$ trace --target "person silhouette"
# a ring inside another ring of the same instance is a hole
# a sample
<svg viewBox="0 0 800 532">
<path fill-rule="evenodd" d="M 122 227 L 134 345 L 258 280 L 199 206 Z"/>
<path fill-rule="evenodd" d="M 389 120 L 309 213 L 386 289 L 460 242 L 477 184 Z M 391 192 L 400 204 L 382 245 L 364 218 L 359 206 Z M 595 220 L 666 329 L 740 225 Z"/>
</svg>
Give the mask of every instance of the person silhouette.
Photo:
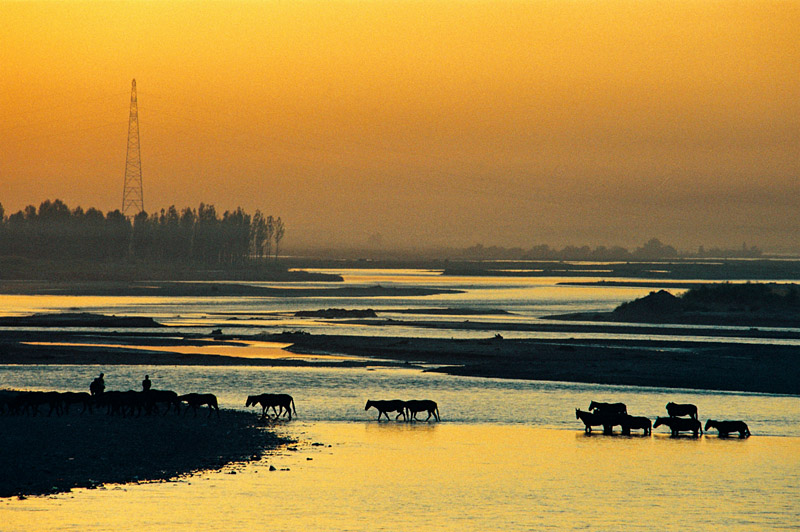
<svg viewBox="0 0 800 532">
<path fill-rule="evenodd" d="M 105 386 L 104 381 L 104 373 L 100 373 L 98 377 L 94 379 L 90 385 L 90 392 L 92 396 L 96 396 L 101 395 L 104 391 Z"/>
<path fill-rule="evenodd" d="M 142 380 L 142 385 L 143 391 L 148 392 L 151 388 L 151 384 L 152 384 L 149 378 L 149 375 L 145 375 L 145 377 L 143 381 Z"/>
</svg>

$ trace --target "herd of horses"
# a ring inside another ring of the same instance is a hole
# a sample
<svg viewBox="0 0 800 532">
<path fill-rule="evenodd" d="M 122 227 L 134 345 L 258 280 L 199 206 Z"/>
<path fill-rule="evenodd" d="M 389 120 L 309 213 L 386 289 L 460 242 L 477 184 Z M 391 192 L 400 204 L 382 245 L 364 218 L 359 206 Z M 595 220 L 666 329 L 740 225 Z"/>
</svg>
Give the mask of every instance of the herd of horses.
<svg viewBox="0 0 800 532">
<path fill-rule="evenodd" d="M 71 407 L 81 408 L 80 414 L 104 408 L 107 414 L 124 417 L 159 414 L 165 415 L 171 411 L 180 414 L 185 402 L 184 416 L 191 409 L 195 416 L 201 407 L 207 406 L 209 418 L 213 413 L 220 415 L 217 397 L 210 393 L 191 393 L 180 395 L 174 391 L 149 389 L 141 391 L 97 391 L 93 394 L 85 392 L 27 391 L 0 391 L 0 414 L 17 415 L 25 414 L 34 416 L 45 413 L 49 416 L 69 414 Z M 375 408 L 379 411 L 378 419 L 385 415 L 389 420 L 389 413 L 397 412 L 396 419 L 402 416 L 405 421 L 416 421 L 419 412 L 427 412 L 426 422 L 432 418 L 440 422 L 438 404 L 430 400 L 368 400 L 365 409 Z M 284 417 L 290 420 L 297 414 L 293 397 L 287 394 L 263 393 L 247 396 L 245 407 L 261 406 L 261 419 L 272 419 L 269 413 L 270 409 L 275 420 Z"/>
<path fill-rule="evenodd" d="M 42 391 L 0 391 L 0 414 L 17 415 L 32 415 L 45 414 L 42 408 L 47 409 L 47 416 L 69 414 L 71 407 L 81 408 L 80 414 L 97 409 L 104 409 L 108 415 L 132 416 L 174 413 L 180 414 L 185 402 L 184 416 L 191 409 L 195 416 L 201 407 L 207 406 L 209 418 L 214 413 L 220 415 L 217 397 L 210 393 L 191 393 L 180 395 L 174 391 L 149 389 L 141 391 L 103 391 L 99 393 Z M 667 417 L 656 417 L 654 424 L 649 417 L 629 415 L 625 403 L 607 403 L 591 401 L 588 412 L 576 408 L 576 418 L 582 422 L 586 433 L 591 434 L 594 427 L 602 427 L 604 434 L 613 434 L 614 427 L 619 426 L 623 435 L 630 435 L 632 430 L 642 430 L 644 435 L 651 435 L 652 429 L 663 425 L 669 428 L 672 436 L 677 436 L 684 431 L 696 437 L 711 429 L 716 429 L 722 438 L 737 432 L 741 439 L 750 436 L 750 431 L 746 423 L 740 420 L 730 421 L 707 420 L 704 429 L 698 418 L 698 408 L 692 404 L 679 404 L 671 402 L 666 405 Z M 378 422 L 385 416 L 390 421 L 390 414 L 396 414 L 394 420 L 417 421 L 418 413 L 428 413 L 426 420 L 440 421 L 438 404 L 431 400 L 395 400 L 367 400 L 364 411 L 374 408 L 378 411 Z M 264 393 L 247 396 L 245 407 L 262 406 L 261 419 L 271 419 L 270 409 L 275 420 L 284 417 L 290 420 L 297 414 L 293 398 L 287 394 Z"/>
<path fill-rule="evenodd" d="M 607 403 L 591 401 L 588 412 L 576 408 L 576 418 L 584 423 L 586 434 L 592 434 L 592 427 L 603 426 L 603 434 L 612 434 L 615 426 L 620 426 L 622 435 L 630 435 L 632 430 L 642 429 L 644 435 L 651 435 L 652 429 L 663 425 L 669 428 L 672 436 L 678 436 L 682 432 L 691 432 L 695 438 L 712 428 L 716 428 L 720 437 L 725 437 L 733 433 L 738 433 L 740 438 L 749 437 L 751 433 L 746 423 L 740 420 L 728 421 L 707 420 L 704 429 L 698 418 L 698 410 L 696 405 L 670 402 L 666 405 L 667 417 L 658 416 L 653 424 L 649 417 L 632 416 L 627 413 L 627 406 L 623 403 Z"/>
<path fill-rule="evenodd" d="M 87 411 L 91 413 L 96 409 L 104 409 L 108 415 L 119 415 L 123 417 L 173 412 L 180 413 L 184 402 L 187 406 L 184 414 L 192 409 L 196 417 L 198 407 L 209 406 L 209 416 L 215 411 L 219 417 L 219 410 L 216 395 L 208 393 L 191 393 L 180 395 L 171 390 L 151 390 L 142 391 L 104 391 L 93 395 L 87 392 L 27 391 L 0 391 L 0 413 L 14 415 L 26 414 L 35 416 L 45 412 L 39 408 L 47 409 L 47 416 L 69 414 L 71 407 L 81 408 L 80 415 Z"/>
<path fill-rule="evenodd" d="M 368 400 L 365 407 L 365 411 L 374 407 L 378 412 L 378 421 L 384 414 L 389 421 L 389 413 L 397 412 L 395 420 L 402 416 L 405 421 L 417 421 L 416 415 L 421 412 L 427 412 L 428 416 L 424 421 L 428 421 L 432 416 L 436 421 L 440 421 L 439 411 L 437 403 L 431 400 Z"/>
</svg>

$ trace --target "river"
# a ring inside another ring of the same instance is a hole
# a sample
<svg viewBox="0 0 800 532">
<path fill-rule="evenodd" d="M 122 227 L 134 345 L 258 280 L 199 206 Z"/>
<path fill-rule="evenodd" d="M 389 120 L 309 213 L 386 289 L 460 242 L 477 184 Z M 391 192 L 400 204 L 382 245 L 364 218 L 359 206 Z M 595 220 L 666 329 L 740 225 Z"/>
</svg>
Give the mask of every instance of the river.
<svg viewBox="0 0 800 532">
<path fill-rule="evenodd" d="M 0 500 L 2 531 L 89 530 L 209 530 L 593 530 L 697 530 L 723 527 L 727 530 L 796 529 L 800 510 L 800 398 L 793 396 L 459 377 L 403 368 L 288 367 L 1 366 L 0 386 L 27 389 L 84 390 L 97 373 L 104 370 L 108 389 L 136 388 L 146 370 L 157 388 L 214 392 L 223 408 L 243 409 L 246 395 L 270 391 L 293 394 L 298 412 L 295 421 L 278 423 L 275 429 L 299 441 L 297 445 L 268 454 L 261 461 L 193 475 L 176 482 L 114 486 L 47 497 Z M 206 331 L 212 326 L 244 331 L 295 328 L 317 332 L 379 333 L 379 329 L 293 318 L 291 310 L 335 307 L 400 309 L 429 307 L 503 309 L 514 313 L 510 319 L 527 320 L 550 313 L 610 309 L 621 302 L 647 294 L 649 289 L 563 286 L 553 280 L 440 278 L 428 272 L 346 272 L 345 283 L 455 287 L 463 293 L 404 299 L 272 300 L 268 298 L 226 298 L 222 300 L 130 298 L 0 297 L 6 315 L 62 310 L 153 316 L 183 331 Z M 591 400 L 626 402 L 631 415 L 664 416 L 667 401 L 696 403 L 702 419 L 745 419 L 754 435 L 748 439 L 718 437 L 715 430 L 700 437 L 671 438 L 662 426 L 650 436 L 585 435 L 574 409 L 586 409 Z M 363 410 L 366 399 L 427 398 L 438 401 L 442 422 L 376 421 L 377 412 Z M 424 333 L 451 336 L 466 333 L 453 330 Z M 399 329 L 391 332 L 413 335 L 420 331 Z"/>
</svg>

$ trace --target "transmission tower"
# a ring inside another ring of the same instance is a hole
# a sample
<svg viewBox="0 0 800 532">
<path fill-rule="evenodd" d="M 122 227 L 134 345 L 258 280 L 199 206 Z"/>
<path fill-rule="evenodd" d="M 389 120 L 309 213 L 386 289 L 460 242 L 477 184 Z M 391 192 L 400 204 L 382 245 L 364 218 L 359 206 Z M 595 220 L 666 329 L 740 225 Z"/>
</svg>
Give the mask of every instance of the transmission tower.
<svg viewBox="0 0 800 532">
<path fill-rule="evenodd" d="M 136 82 L 134 78 L 132 84 L 126 162 L 122 206 L 122 213 L 127 216 L 134 216 L 144 210 L 139 135 L 138 108 L 136 86 Z"/>
</svg>

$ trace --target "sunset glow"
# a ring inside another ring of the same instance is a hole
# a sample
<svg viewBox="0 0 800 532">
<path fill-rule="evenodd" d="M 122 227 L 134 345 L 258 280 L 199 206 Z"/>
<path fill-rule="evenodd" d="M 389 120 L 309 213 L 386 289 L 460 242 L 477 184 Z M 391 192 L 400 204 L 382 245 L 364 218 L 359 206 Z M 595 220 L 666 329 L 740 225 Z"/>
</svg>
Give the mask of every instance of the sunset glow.
<svg viewBox="0 0 800 532">
<path fill-rule="evenodd" d="M 280 215 L 288 226 L 286 245 L 363 245 L 378 232 L 386 246 L 582 244 L 635 246 L 654 236 L 679 246 L 756 244 L 770 249 L 800 249 L 800 70 L 800 3 L 787 1 L 499 1 L 307 1 L 296 2 L 0 1 L 2 72 L 0 79 L 0 200 L 7 214 L 55 197 L 73 206 L 120 209 L 131 79 L 138 84 L 145 210 L 213 203 L 219 211 L 241 207 Z"/>
</svg>

